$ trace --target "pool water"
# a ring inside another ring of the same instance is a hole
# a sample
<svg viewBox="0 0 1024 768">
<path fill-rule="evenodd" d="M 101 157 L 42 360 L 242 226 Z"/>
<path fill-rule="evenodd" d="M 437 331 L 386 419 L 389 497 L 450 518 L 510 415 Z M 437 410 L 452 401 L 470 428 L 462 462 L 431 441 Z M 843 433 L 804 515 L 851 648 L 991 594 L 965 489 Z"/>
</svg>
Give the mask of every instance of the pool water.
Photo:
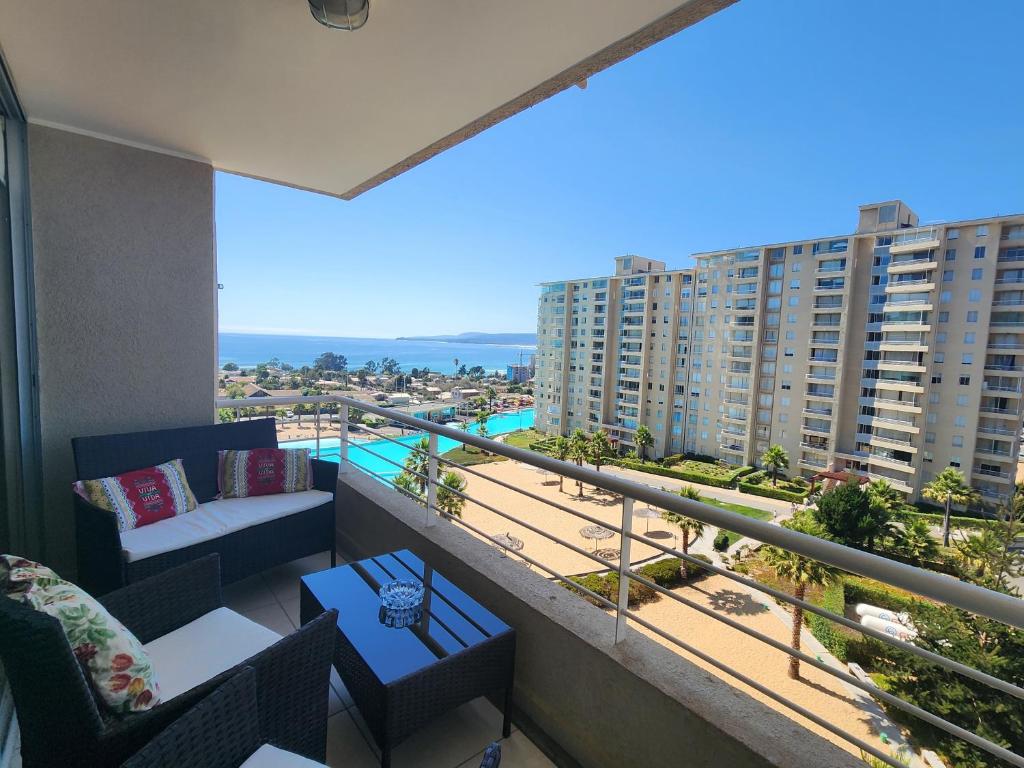
<svg viewBox="0 0 1024 768">
<path fill-rule="evenodd" d="M 400 466 L 412 451 L 411 447 L 428 433 L 419 432 L 396 438 L 397 443 L 381 440 L 372 441 L 353 438 L 354 444 L 349 445 L 349 461 L 383 478 L 393 478 L 401 472 Z M 518 411 L 492 415 L 487 422 L 488 436 L 494 436 L 534 427 L 534 409 L 525 409 Z M 290 441 L 282 445 L 291 448 L 311 448 L 316 457 L 338 463 L 340 454 L 340 437 L 321 438 L 319 454 L 316 450 L 316 440 Z M 438 435 L 438 452 L 443 453 L 461 445 L 459 441 Z M 478 425 L 474 421 L 467 431 L 478 433 Z M 360 448 L 359 443 L 367 444 L 367 449 Z"/>
</svg>

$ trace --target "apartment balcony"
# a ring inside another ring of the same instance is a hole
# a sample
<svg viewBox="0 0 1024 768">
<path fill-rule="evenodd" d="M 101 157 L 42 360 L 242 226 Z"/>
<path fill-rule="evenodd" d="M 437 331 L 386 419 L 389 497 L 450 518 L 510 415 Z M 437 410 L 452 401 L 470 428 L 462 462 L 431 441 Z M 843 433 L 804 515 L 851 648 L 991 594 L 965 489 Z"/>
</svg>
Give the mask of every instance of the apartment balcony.
<svg viewBox="0 0 1024 768">
<path fill-rule="evenodd" d="M 1009 471 L 990 469 L 992 468 L 974 466 L 972 469 L 972 475 L 990 480 L 1001 481 L 1008 483 L 1012 475 Z"/>
<path fill-rule="evenodd" d="M 801 467 L 814 470 L 818 470 L 827 469 L 829 465 L 825 459 L 803 455 L 798 460 L 797 464 Z"/>
<path fill-rule="evenodd" d="M 1006 384 L 990 384 L 983 381 L 982 391 L 983 395 L 987 395 L 991 394 L 996 396 L 1008 398 L 1019 399 L 1024 394 L 1019 384 L 1014 385 Z"/>
<path fill-rule="evenodd" d="M 859 415 L 857 423 L 885 429 L 892 429 L 915 435 L 920 433 L 920 429 L 913 420 L 892 418 L 875 415 Z"/>
<path fill-rule="evenodd" d="M 1003 298 L 998 294 L 996 294 L 996 298 L 992 303 L 992 307 L 1017 307 L 1024 306 L 1024 297 Z"/>
<path fill-rule="evenodd" d="M 989 371 L 995 371 L 1010 375 L 1014 375 L 1024 373 L 1024 366 L 1018 365 L 1011 363 L 1006 363 L 986 362 L 984 366 L 984 370 Z"/>
<path fill-rule="evenodd" d="M 802 414 L 806 416 L 811 416 L 819 418 L 826 418 L 831 419 L 833 415 L 832 408 L 824 408 L 806 407 L 802 410 Z"/>
<path fill-rule="evenodd" d="M 995 418 L 1002 419 L 1011 419 L 1016 420 L 1020 414 L 1018 407 L 1009 407 L 1009 405 L 983 405 L 978 408 L 979 413 Z"/>
<path fill-rule="evenodd" d="M 806 399 L 833 401 L 835 397 L 835 392 L 822 390 L 812 389 L 815 385 L 812 384 L 808 386 L 805 396 Z"/>
<path fill-rule="evenodd" d="M 875 434 L 871 434 L 866 441 L 870 445 L 885 448 L 893 448 L 910 453 L 917 453 L 918 450 L 909 439 L 886 436 L 882 436 Z"/>
<path fill-rule="evenodd" d="M 729 382 L 728 379 L 723 388 L 726 392 L 749 392 L 751 387 L 749 382 L 744 383 L 738 382 Z"/>
<path fill-rule="evenodd" d="M 999 350 L 1024 350 L 1024 341 L 993 340 L 991 338 L 986 345 L 986 349 Z"/>
<path fill-rule="evenodd" d="M 870 464 L 900 471 L 913 475 L 916 471 L 909 460 L 898 459 L 890 456 L 882 455 L 869 452 L 866 460 Z"/>
<path fill-rule="evenodd" d="M 918 259 L 912 259 L 897 261 L 890 261 L 886 270 L 889 275 L 896 275 L 906 273 L 922 271 L 934 270 L 938 268 L 938 264 L 933 255 L 929 255 Z"/>
<path fill-rule="evenodd" d="M 730 348 L 726 355 L 726 357 L 731 359 L 746 360 L 752 359 L 752 353 L 751 348 L 747 347 L 748 348 Z"/>
<path fill-rule="evenodd" d="M 928 278 L 913 280 L 904 280 L 888 283 L 885 288 L 885 294 L 894 294 L 923 291 L 931 291 L 935 289 L 935 284 L 933 280 Z"/>
<path fill-rule="evenodd" d="M 831 384 L 835 382 L 837 378 L 834 371 L 827 374 L 822 372 L 810 373 L 805 374 L 805 381 Z"/>
<path fill-rule="evenodd" d="M 821 329 L 838 328 L 842 326 L 841 320 L 823 320 L 820 315 L 816 315 L 812 318 L 811 327 L 813 329 Z"/>
<path fill-rule="evenodd" d="M 860 398 L 859 404 L 901 412 L 918 414 L 922 412 L 922 408 L 913 400 L 875 396 L 874 398 Z"/>
<path fill-rule="evenodd" d="M 720 430 L 721 435 L 725 436 L 746 438 L 747 434 L 746 429 L 732 426 L 728 427 L 725 427 Z"/>
<path fill-rule="evenodd" d="M 845 282 L 839 281 L 832 281 L 825 279 L 819 279 L 813 287 L 813 294 L 819 295 L 839 294 L 845 292 L 847 288 Z"/>
<path fill-rule="evenodd" d="M 913 320 L 883 320 L 879 329 L 883 332 L 927 332 L 931 330 L 931 325 L 919 319 Z"/>
<path fill-rule="evenodd" d="M 900 231 L 893 236 L 893 240 L 889 247 L 889 252 L 893 258 L 904 254 L 931 251 L 940 247 L 942 234 L 938 227 L 928 227 L 920 229 Z"/>
<path fill-rule="evenodd" d="M 1008 449 L 1004 449 L 991 446 L 976 445 L 974 452 L 975 456 L 987 459 L 1004 462 L 1016 462 L 1016 456 Z"/>
<path fill-rule="evenodd" d="M 747 425 L 749 420 L 747 414 L 734 413 L 734 414 L 725 413 L 721 417 L 722 421 L 726 423 L 735 424 Z"/>
<path fill-rule="evenodd" d="M 749 403 L 749 397 L 745 395 L 740 395 L 732 393 L 727 393 L 721 398 L 723 403 L 745 405 Z"/>
<path fill-rule="evenodd" d="M 879 369 L 884 369 L 897 370 L 906 372 L 923 373 L 927 370 L 926 366 L 916 361 L 882 359 L 874 361 Z"/>
<path fill-rule="evenodd" d="M 878 349 L 883 352 L 926 352 L 929 348 L 927 344 L 922 341 L 902 340 L 896 341 L 883 339 L 879 344 Z"/>
<path fill-rule="evenodd" d="M 801 425 L 801 432 L 819 435 L 827 435 L 831 434 L 831 428 L 823 426 L 813 426 L 805 424 Z"/>
<path fill-rule="evenodd" d="M 914 493 L 914 488 L 903 478 L 899 477 L 895 477 L 889 474 L 879 474 L 868 471 L 857 473 L 866 477 L 872 481 L 882 480 L 888 483 L 896 490 L 908 494 Z"/>
<path fill-rule="evenodd" d="M 897 379 L 880 378 L 874 381 L 876 389 L 881 390 L 919 394 L 924 392 L 924 386 L 919 382 L 909 381 Z"/>
<path fill-rule="evenodd" d="M 720 451 L 735 455 L 745 456 L 747 452 L 746 446 L 738 443 L 727 443 L 719 444 Z"/>
<path fill-rule="evenodd" d="M 934 307 L 930 299 L 914 299 L 910 300 L 888 301 L 882 305 L 882 309 L 883 313 L 905 312 L 919 312 L 932 311 Z M 885 321 L 883 321 L 883 331 L 884 329 Z"/>
<path fill-rule="evenodd" d="M 997 435 L 1014 438 L 1019 434 L 1019 430 L 1017 430 L 1001 424 L 978 423 L 977 430 L 979 434 Z"/>
<path fill-rule="evenodd" d="M 837 333 L 828 333 L 814 332 L 809 344 L 813 347 L 824 346 L 838 346 L 841 341 L 841 334 Z"/>
<path fill-rule="evenodd" d="M 826 355 L 816 355 L 812 353 L 808 358 L 808 361 L 816 365 L 839 365 L 839 360 L 838 356 L 833 357 Z"/>
<path fill-rule="evenodd" d="M 802 448 L 814 451 L 820 453 L 827 453 L 829 449 L 828 442 L 826 441 L 801 441 L 800 444 Z"/>
</svg>

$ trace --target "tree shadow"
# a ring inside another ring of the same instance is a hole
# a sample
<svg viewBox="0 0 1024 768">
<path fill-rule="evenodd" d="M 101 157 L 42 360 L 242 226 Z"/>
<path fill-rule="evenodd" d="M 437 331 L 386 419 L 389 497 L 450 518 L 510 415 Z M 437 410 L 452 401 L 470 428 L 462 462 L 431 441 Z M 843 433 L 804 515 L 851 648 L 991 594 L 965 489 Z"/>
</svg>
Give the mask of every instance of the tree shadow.
<svg viewBox="0 0 1024 768">
<path fill-rule="evenodd" d="M 652 531 L 642 533 L 644 537 L 657 540 L 669 539 L 673 538 L 673 534 L 667 531 L 659 530 L 650 530 Z"/>
<path fill-rule="evenodd" d="M 852 697 L 844 694 L 820 684 L 806 679 L 802 674 L 798 682 L 812 689 L 836 699 L 844 703 L 857 708 L 861 708 L 862 704 Z M 870 723 L 876 720 L 869 712 L 862 712 L 867 718 L 864 722 Z"/>
<path fill-rule="evenodd" d="M 723 589 L 713 593 L 709 593 L 699 590 L 706 594 L 711 608 L 729 615 L 742 616 L 760 615 L 766 610 L 763 604 L 756 602 L 749 594 L 729 589 Z"/>
</svg>

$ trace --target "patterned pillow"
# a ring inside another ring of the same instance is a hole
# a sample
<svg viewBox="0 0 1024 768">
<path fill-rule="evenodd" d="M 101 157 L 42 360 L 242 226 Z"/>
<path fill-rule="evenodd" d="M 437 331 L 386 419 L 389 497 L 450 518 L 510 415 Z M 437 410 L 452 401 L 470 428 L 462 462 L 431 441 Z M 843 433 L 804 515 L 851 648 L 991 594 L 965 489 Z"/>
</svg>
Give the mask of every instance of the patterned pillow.
<svg viewBox="0 0 1024 768">
<path fill-rule="evenodd" d="M 312 486 L 311 449 L 278 449 L 262 448 L 249 450 L 225 450 L 219 452 L 219 464 L 218 481 L 221 498 L 241 498 L 254 496 L 295 492 L 309 490 Z"/>
<path fill-rule="evenodd" d="M 99 507 L 115 513 L 120 531 L 129 530 L 193 511 L 198 504 L 190 488 L 180 458 L 163 464 L 125 473 L 117 476 L 76 482 L 74 486 L 75 491 L 86 500 Z"/>
<path fill-rule="evenodd" d="M 119 714 L 148 710 L 160 703 L 159 687 L 148 655 L 136 637 L 109 613 L 101 604 L 79 587 L 62 579 L 50 569 L 35 562 L 12 555 L 0 555 L 0 592 L 34 609 L 51 615 L 60 622 L 75 655 L 86 671 L 101 701 L 113 712 Z"/>
</svg>

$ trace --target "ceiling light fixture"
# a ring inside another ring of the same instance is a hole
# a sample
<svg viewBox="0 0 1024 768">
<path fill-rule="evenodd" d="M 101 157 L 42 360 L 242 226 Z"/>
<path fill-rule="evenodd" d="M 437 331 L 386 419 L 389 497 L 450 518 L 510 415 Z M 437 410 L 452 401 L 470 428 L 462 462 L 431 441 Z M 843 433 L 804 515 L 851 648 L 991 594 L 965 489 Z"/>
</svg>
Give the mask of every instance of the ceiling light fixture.
<svg viewBox="0 0 1024 768">
<path fill-rule="evenodd" d="M 367 22 L 369 11 L 369 0 L 308 0 L 312 16 L 321 24 L 330 28 L 352 31 L 359 29 Z"/>
</svg>

